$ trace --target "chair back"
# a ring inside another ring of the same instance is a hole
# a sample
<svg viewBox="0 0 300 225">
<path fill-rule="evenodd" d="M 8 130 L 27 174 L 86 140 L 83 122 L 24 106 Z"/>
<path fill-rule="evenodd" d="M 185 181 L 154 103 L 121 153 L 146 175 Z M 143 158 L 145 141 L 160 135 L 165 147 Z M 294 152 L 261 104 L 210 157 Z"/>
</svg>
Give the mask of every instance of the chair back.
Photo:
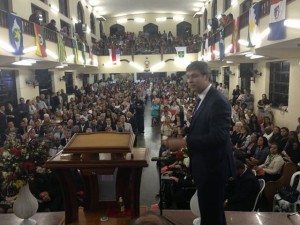
<svg viewBox="0 0 300 225">
<path fill-rule="evenodd" d="M 263 179 L 258 179 L 260 186 L 260 190 L 257 195 L 254 205 L 253 209 L 251 210 L 254 211 L 255 211 L 257 206 L 257 204 L 260 198 L 265 187 L 265 180 Z"/>
<path fill-rule="evenodd" d="M 298 171 L 294 173 L 291 178 L 290 185 L 290 186 L 294 188 L 298 191 L 300 191 L 300 171 Z M 296 183 L 297 181 L 297 185 Z"/>
</svg>

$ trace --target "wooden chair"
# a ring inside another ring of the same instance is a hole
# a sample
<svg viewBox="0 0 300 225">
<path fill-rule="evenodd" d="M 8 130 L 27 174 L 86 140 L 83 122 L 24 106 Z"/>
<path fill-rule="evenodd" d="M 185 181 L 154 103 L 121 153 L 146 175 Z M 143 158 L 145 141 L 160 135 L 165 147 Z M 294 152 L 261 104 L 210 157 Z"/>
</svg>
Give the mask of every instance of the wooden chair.
<svg viewBox="0 0 300 225">
<path fill-rule="evenodd" d="M 270 181 L 266 183 L 264 191 L 264 194 L 267 200 L 268 204 L 269 207 L 272 208 L 274 195 L 276 194 L 281 187 L 285 186 L 290 184 L 290 182 L 292 175 L 298 170 L 297 165 L 291 162 L 288 162 L 284 164 L 281 174 L 281 177 L 276 181 Z"/>
</svg>

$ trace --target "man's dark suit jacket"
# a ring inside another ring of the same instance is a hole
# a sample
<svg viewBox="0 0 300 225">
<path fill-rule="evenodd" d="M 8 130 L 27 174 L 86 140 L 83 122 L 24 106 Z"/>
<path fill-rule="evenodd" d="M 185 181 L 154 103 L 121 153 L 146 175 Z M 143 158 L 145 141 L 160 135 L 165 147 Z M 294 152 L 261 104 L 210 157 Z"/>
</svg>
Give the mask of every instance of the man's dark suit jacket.
<svg viewBox="0 0 300 225">
<path fill-rule="evenodd" d="M 213 87 L 211 87 L 199 107 L 194 113 L 188 132 L 186 140 L 189 152 L 191 170 L 198 192 L 198 197 L 200 205 L 201 219 L 201 224 L 217 225 L 226 224 L 223 205 L 224 199 L 225 184 L 228 177 L 233 176 L 235 171 L 233 158 L 233 154 L 229 131 L 231 126 L 231 107 L 227 99 L 218 91 Z M 219 221 L 215 221 L 217 217 Z"/>
<path fill-rule="evenodd" d="M 226 210 L 235 211 L 250 211 L 253 209 L 254 203 L 258 193 L 260 190 L 260 185 L 257 178 L 254 174 L 250 169 L 247 169 L 243 175 L 237 177 L 227 188 L 226 199 L 228 199 Z"/>
</svg>

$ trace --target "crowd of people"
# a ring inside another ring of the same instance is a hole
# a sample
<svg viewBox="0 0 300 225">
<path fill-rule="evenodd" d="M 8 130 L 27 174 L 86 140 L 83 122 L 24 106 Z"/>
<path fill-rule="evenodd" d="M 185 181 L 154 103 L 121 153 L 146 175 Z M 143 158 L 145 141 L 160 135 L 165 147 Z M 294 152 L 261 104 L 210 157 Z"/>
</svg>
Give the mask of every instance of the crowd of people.
<svg viewBox="0 0 300 225">
<path fill-rule="evenodd" d="M 108 37 L 104 34 L 99 41 L 93 44 L 93 50 L 94 54 L 101 55 L 109 55 L 109 49 L 114 48 L 119 49 L 122 55 L 130 55 L 153 54 L 176 54 L 176 50 L 175 47 L 183 46 L 187 46 L 187 53 L 198 53 L 201 47 L 201 38 L 197 35 L 185 36 L 175 37 L 170 30 L 167 34 L 164 30 L 161 34 L 160 30 L 157 35 L 150 35 L 146 32 L 141 32 L 141 31 L 137 34 L 130 32 L 119 33 Z"/>
<path fill-rule="evenodd" d="M 169 176 L 172 182 L 168 191 L 170 191 L 168 207 L 183 208 L 189 208 L 188 201 L 195 191 L 194 182 L 189 170 L 189 163 L 188 150 L 178 145 L 176 150 L 167 143 L 173 137 L 185 137 L 187 130 L 191 124 L 196 98 L 182 78 L 169 78 L 163 79 L 157 78 L 137 83 L 126 80 L 115 82 L 100 81 L 80 89 L 75 87 L 74 97 L 69 99 L 63 90 L 59 91 L 51 96 L 40 95 L 33 99 L 25 100 L 22 96 L 18 105 L 14 106 L 10 103 L 0 105 L 0 132 L 1 136 L 0 147 L 10 140 L 17 139 L 24 143 L 37 139 L 45 139 L 49 146 L 49 156 L 54 155 L 66 145 L 74 133 L 91 132 L 134 132 L 137 138 L 144 133 L 144 118 L 146 99 L 151 99 L 151 111 L 152 121 L 152 126 L 160 126 L 161 142 L 160 156 L 169 158 L 161 165 L 163 175 Z M 300 125 L 296 126 L 296 131 L 290 131 L 285 127 L 279 127 L 274 124 L 274 118 L 269 110 L 271 103 L 264 93 L 258 103 L 258 112 L 254 113 L 253 106 L 254 98 L 248 91 L 242 92 L 237 86 L 232 95 L 232 117 L 231 140 L 233 152 L 237 159 L 247 166 L 245 168 L 237 164 L 237 171 L 249 169 L 256 171 L 256 178 L 262 178 L 268 181 L 278 179 L 285 161 L 300 163 Z M 227 203 L 228 209 L 234 209 L 230 204 L 230 196 L 228 196 Z M 235 210 L 246 210 L 239 207 Z M 216 90 L 224 94 L 220 88 Z M 240 201 L 245 201 L 241 197 Z M 238 177 L 245 173 L 241 173 Z"/>
</svg>

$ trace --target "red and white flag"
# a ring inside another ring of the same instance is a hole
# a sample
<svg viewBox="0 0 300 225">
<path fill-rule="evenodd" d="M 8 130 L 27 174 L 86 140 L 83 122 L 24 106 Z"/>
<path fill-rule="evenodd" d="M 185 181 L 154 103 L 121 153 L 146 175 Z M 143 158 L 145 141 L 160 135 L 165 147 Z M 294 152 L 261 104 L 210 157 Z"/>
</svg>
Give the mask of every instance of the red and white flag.
<svg viewBox="0 0 300 225">
<path fill-rule="evenodd" d="M 111 60 L 112 63 L 115 64 L 119 62 L 120 62 L 120 54 L 121 56 L 120 51 L 120 50 L 118 47 L 117 49 L 113 48 L 114 49 L 109 49 L 109 53 Z"/>
</svg>

